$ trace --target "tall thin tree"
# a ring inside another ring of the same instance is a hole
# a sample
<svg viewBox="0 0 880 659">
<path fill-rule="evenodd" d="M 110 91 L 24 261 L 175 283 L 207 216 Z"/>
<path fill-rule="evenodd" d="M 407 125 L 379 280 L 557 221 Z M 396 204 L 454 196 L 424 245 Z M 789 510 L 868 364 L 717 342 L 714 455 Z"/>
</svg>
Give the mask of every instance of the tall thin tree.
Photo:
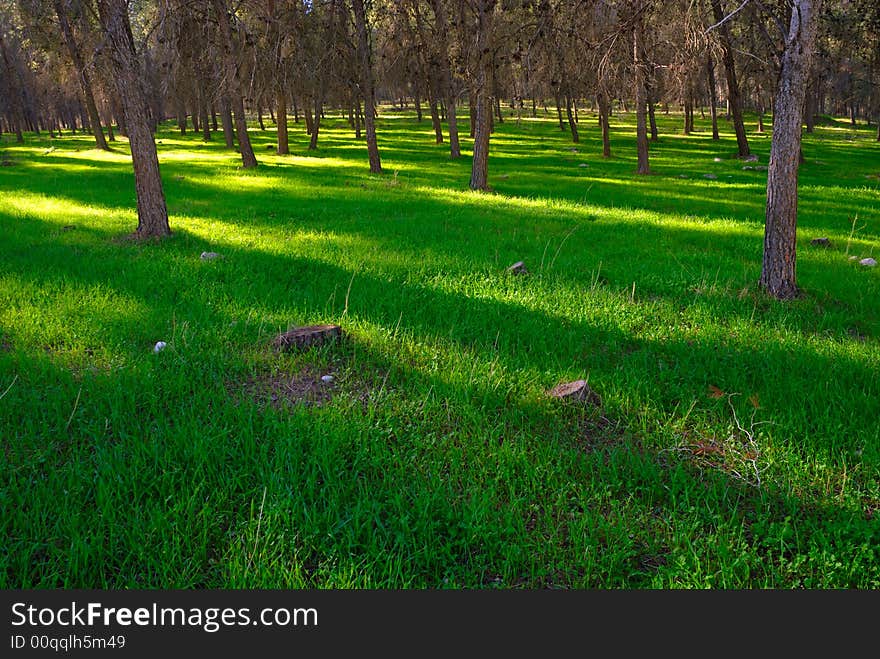
<svg viewBox="0 0 880 659">
<path fill-rule="evenodd" d="M 160 172 L 156 146 L 151 128 L 147 100 L 142 84 L 142 70 L 135 47 L 128 12 L 127 0 L 97 0 L 97 5 L 110 59 L 115 73 L 114 81 L 122 105 L 133 164 L 137 200 L 138 224 L 135 236 L 142 238 L 167 236 L 170 232 L 166 202 Z"/>
<path fill-rule="evenodd" d="M 774 120 L 768 178 L 763 260 L 759 285 L 771 295 L 780 299 L 790 299 L 799 295 L 796 280 L 796 234 L 798 199 L 798 173 L 801 144 L 804 103 L 821 0 L 794 0 L 786 39 L 774 108 Z"/>
</svg>

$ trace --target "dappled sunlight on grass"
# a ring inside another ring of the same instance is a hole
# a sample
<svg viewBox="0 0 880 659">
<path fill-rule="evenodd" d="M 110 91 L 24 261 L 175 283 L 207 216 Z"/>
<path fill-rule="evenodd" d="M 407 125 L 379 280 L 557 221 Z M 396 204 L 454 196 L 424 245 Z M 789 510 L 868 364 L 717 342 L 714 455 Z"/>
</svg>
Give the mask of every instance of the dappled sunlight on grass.
<svg viewBox="0 0 880 659">
<path fill-rule="evenodd" d="M 578 145 L 548 117 L 498 124 L 491 143 L 490 194 L 468 191 L 469 159 L 449 160 L 448 144 L 434 144 L 430 121 L 382 109 L 378 127 L 384 174 L 369 174 L 366 149 L 340 115 L 328 112 L 315 153 L 301 124 L 291 124 L 291 156 L 275 155 L 273 129 L 251 133 L 260 167 L 247 171 L 216 135 L 210 144 L 162 126 L 158 146 L 173 236 L 158 242 L 118 240 L 136 226 L 133 182 L 124 141 L 109 155 L 91 150 L 88 136 L 40 139 L 2 146 L 12 165 L 0 169 L 0 395 L 0 436 L 12 438 L 6 445 L 8 493 L 1 506 L 11 543 L 1 574 L 8 586 L 278 586 L 481 587 L 488 572 L 527 588 L 551 578 L 566 587 L 707 585 L 789 587 L 813 578 L 833 587 L 880 586 L 875 559 L 880 437 L 875 410 L 880 393 L 880 273 L 847 257 L 878 252 L 878 188 L 864 175 L 880 172 L 880 158 L 857 130 L 820 128 L 805 140 L 798 260 L 803 297 L 776 303 L 759 292 L 766 172 L 743 171 L 728 124 L 717 143 L 702 131 L 681 137 L 679 117 L 660 117 L 662 138 L 651 146 L 653 177 L 635 176 L 632 115 L 613 116 L 613 159 L 603 160 L 595 115 L 582 111 Z M 277 332 L 312 323 L 339 323 L 345 340 L 300 353 L 278 353 L 270 347 Z M 268 403 L 251 395 L 255 384 L 311 377 L 319 388 L 329 374 L 323 402 Z M 602 405 L 567 405 L 546 396 L 551 386 L 586 378 Z M 733 470 L 745 456 L 761 474 L 760 487 Z M 518 277 L 505 268 L 523 260 L 529 273 Z M 808 244 L 818 233 L 832 240 L 827 249 Z M 763 165 L 770 140 L 754 139 Z M 463 150 L 472 146 L 462 121 Z"/>
</svg>

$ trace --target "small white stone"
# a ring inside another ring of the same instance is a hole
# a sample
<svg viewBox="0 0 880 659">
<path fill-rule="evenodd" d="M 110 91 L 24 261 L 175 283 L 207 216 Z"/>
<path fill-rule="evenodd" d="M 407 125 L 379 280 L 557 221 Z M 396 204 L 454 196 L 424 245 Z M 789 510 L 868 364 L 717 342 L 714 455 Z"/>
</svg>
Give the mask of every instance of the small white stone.
<svg viewBox="0 0 880 659">
<path fill-rule="evenodd" d="M 717 162 L 722 162 L 722 159 L 718 157 L 713 158 L 714 162 L 719 163 Z"/>
<path fill-rule="evenodd" d="M 219 254 L 215 252 L 202 252 L 200 258 L 203 260 L 210 260 L 215 259 L 219 257 Z"/>
<path fill-rule="evenodd" d="M 586 168 L 590 166 L 586 163 L 580 163 L 578 166 L 582 168 Z"/>
<path fill-rule="evenodd" d="M 158 341 L 155 345 L 153 349 L 153 353 L 158 353 L 164 349 L 167 345 L 167 343 L 163 341 Z"/>
<path fill-rule="evenodd" d="M 874 267 L 877 265 L 877 261 L 875 259 L 871 258 L 865 258 L 859 261 L 860 265 L 870 267 Z"/>
<path fill-rule="evenodd" d="M 329 384 L 329 383 L 333 382 L 334 378 L 332 375 L 325 375 L 321 377 L 322 382 Z"/>
</svg>

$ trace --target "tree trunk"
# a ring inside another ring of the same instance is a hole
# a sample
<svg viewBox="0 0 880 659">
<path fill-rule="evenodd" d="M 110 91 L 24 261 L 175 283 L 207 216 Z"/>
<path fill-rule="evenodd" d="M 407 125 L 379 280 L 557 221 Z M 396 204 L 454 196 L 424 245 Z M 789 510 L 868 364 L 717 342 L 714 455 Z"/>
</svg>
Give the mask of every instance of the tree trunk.
<svg viewBox="0 0 880 659">
<path fill-rule="evenodd" d="M 312 115 L 311 105 L 311 101 L 308 97 L 304 99 L 304 119 L 306 130 L 306 134 L 310 136 L 313 131 L 313 125 L 314 121 Z"/>
<path fill-rule="evenodd" d="M 476 76 L 474 83 L 475 101 L 475 108 L 472 120 L 474 131 L 473 159 L 470 188 L 474 190 L 488 190 L 488 159 L 491 128 L 490 123 L 492 110 L 490 92 L 492 88 L 492 40 L 493 14 L 497 0 L 474 0 L 477 16 L 476 50 L 478 61 Z"/>
<path fill-rule="evenodd" d="M 432 121 L 432 126 L 435 133 L 435 143 L 439 144 L 443 143 L 443 135 L 438 106 L 437 102 L 435 98 L 431 98 L 429 101 L 430 112 Z"/>
<path fill-rule="evenodd" d="M 649 94 L 647 102 L 647 109 L 650 131 L 650 141 L 655 142 L 659 140 L 659 136 L 655 113 L 655 106 L 653 98 Z"/>
<path fill-rule="evenodd" d="M 177 120 L 177 125 L 181 135 L 185 135 L 187 130 L 187 116 L 184 102 L 181 97 L 178 96 L 175 101 Z"/>
<path fill-rule="evenodd" d="M 126 0 L 98 0 L 97 5 L 101 22 L 115 74 L 114 79 L 123 106 L 133 165 L 137 199 L 138 225 L 135 235 L 141 238 L 167 236 L 170 232 L 166 203 L 162 184 L 156 147 L 147 112 L 148 105 L 142 85 L 142 73 L 133 42 Z"/>
<path fill-rule="evenodd" d="M 736 73 L 735 62 L 728 24 L 725 23 L 719 27 L 719 36 L 728 89 L 729 112 L 732 117 L 738 145 L 738 156 L 743 157 L 750 155 L 750 151 L 743 120 L 742 103 Z M 713 15 L 716 22 L 724 21 L 725 16 L 719 0 L 711 0 Z"/>
<path fill-rule="evenodd" d="M 211 141 L 211 131 L 208 112 L 208 102 L 206 88 L 206 83 L 202 79 L 199 90 L 200 98 L 199 107 L 203 141 L 207 142 Z"/>
<path fill-rule="evenodd" d="M 579 135 L 576 123 L 573 116 L 572 103 L 570 96 L 566 95 L 565 98 L 568 123 L 571 131 L 572 141 L 575 143 L 579 143 Z"/>
<path fill-rule="evenodd" d="M 798 190 L 798 171 L 805 93 L 821 0 L 796 0 L 790 23 L 781 69 L 774 107 L 774 122 L 768 176 L 763 262 L 759 285 L 777 299 L 790 299 L 799 295 L 796 280 L 796 237 Z"/>
<path fill-rule="evenodd" d="M 60 0 L 53 0 L 55 12 L 70 55 L 78 74 L 80 89 L 84 99 L 89 117 L 89 122 L 98 148 L 104 150 L 110 150 L 102 130 L 91 82 L 86 66 L 74 37 L 66 12 Z"/>
<path fill-rule="evenodd" d="M 229 12 L 225 0 L 212 0 L 223 40 L 223 55 L 225 70 L 225 80 L 227 92 L 230 98 L 234 114 L 236 130 L 243 168 L 253 168 L 258 166 L 258 162 L 254 154 L 247 127 L 243 95 L 238 66 L 232 47 L 234 40 Z"/>
<path fill-rule="evenodd" d="M 611 158 L 609 118 L 609 110 L 608 95 L 601 91 L 597 96 L 597 103 L 599 115 L 599 121 L 602 133 L 603 151 L 603 158 Z"/>
<path fill-rule="evenodd" d="M 718 127 L 717 99 L 715 69 L 713 58 L 710 54 L 707 59 L 707 74 L 709 90 L 710 111 L 712 127 L 712 139 L 716 141 L 720 139 Z"/>
<path fill-rule="evenodd" d="M 355 17 L 355 26 L 357 31 L 361 89 L 364 99 L 365 129 L 368 152 L 370 172 L 376 174 L 381 173 L 382 169 L 378 147 L 375 123 L 376 112 L 374 87 L 368 24 L 363 0 L 351 0 Z"/>
<path fill-rule="evenodd" d="M 224 95 L 221 100 L 221 122 L 223 130 L 226 147 L 229 149 L 234 149 L 235 147 L 233 123 L 230 103 L 227 96 Z"/>
<path fill-rule="evenodd" d="M 440 53 L 440 81 L 441 93 L 446 97 L 446 121 L 449 132 L 449 158 L 461 158 L 461 145 L 458 138 L 458 119 L 455 106 L 456 102 L 455 91 L 452 84 L 452 75 L 449 62 L 449 43 L 447 35 L 449 31 L 446 20 L 446 13 L 444 9 L 442 0 L 431 0 L 431 7 L 434 12 L 434 31 L 437 44 L 437 49 Z"/>
<path fill-rule="evenodd" d="M 21 96 L 20 91 L 14 84 L 15 79 L 18 78 L 14 70 L 2 32 L 0 30 L 0 51 L 6 72 L 7 89 L 5 90 L 8 95 L 10 108 L 9 109 L 8 119 L 10 123 L 11 132 L 15 133 L 17 143 L 24 143 L 22 128 L 23 118 L 23 113 L 21 107 Z"/>
<path fill-rule="evenodd" d="M 319 136 L 321 120 L 323 115 L 323 99 L 320 94 L 315 100 L 315 112 L 311 124 L 311 137 L 308 149 L 311 150 L 316 150 Z"/>
<path fill-rule="evenodd" d="M 686 96 L 683 107 L 684 113 L 683 134 L 687 136 L 691 134 L 692 113 L 693 111 L 690 98 L 689 96 Z"/>
<path fill-rule="evenodd" d="M 287 114 L 286 97 L 283 92 L 278 92 L 276 96 L 276 112 L 277 134 L 277 146 L 276 150 L 278 155 L 285 155 L 289 154 L 289 146 L 287 122 Z"/>
<path fill-rule="evenodd" d="M 636 17 L 633 32 L 633 49 L 635 76 L 635 94 L 637 125 L 638 174 L 645 175 L 650 174 L 647 128 L 646 106 L 647 102 L 646 85 L 647 76 L 646 65 L 643 58 L 643 19 L 641 13 Z"/>
</svg>

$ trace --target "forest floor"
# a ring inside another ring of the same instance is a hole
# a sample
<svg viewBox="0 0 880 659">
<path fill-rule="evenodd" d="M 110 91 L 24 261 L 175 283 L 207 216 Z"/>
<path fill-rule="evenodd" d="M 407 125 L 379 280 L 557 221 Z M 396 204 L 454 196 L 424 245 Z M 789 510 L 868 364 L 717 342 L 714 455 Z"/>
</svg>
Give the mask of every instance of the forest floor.
<svg viewBox="0 0 880 659">
<path fill-rule="evenodd" d="M 132 173 L 124 139 L 109 154 L 93 150 L 88 136 L 29 136 L 21 146 L 2 136 L 0 178 L 0 434 L 4 455 L 0 493 L 0 588 L 880 588 L 880 268 L 862 267 L 857 260 L 880 255 L 880 148 L 873 129 L 828 119 L 805 138 L 798 239 L 799 300 L 776 302 L 759 292 L 769 135 L 748 130 L 756 162 L 739 161 L 729 123 L 716 143 L 699 117 L 695 134 L 680 135 L 681 116 L 659 114 L 661 140 L 651 145 L 652 176 L 639 177 L 635 171 L 634 116 L 612 117 L 613 158 L 602 159 L 596 117 L 582 113 L 579 145 L 549 117 L 499 124 L 491 142 L 490 193 L 468 192 L 469 156 L 451 162 L 446 144 L 435 145 L 430 121 L 384 107 L 377 129 L 385 174 L 369 175 L 366 148 L 340 116 L 327 116 L 317 151 L 309 152 L 302 124 L 291 124 L 291 156 L 273 155 L 274 128 L 252 130 L 260 168 L 244 172 L 235 153 L 164 124 L 157 137 L 173 236 L 159 243 L 126 240 L 137 224 Z M 344 340 L 301 352 L 277 353 L 271 339 L 292 326 L 338 323 Z M 546 395 L 555 384 L 584 378 L 599 399 L 567 404 Z M 518 277 L 505 269 L 518 260 L 530 271 Z"/>
</svg>

